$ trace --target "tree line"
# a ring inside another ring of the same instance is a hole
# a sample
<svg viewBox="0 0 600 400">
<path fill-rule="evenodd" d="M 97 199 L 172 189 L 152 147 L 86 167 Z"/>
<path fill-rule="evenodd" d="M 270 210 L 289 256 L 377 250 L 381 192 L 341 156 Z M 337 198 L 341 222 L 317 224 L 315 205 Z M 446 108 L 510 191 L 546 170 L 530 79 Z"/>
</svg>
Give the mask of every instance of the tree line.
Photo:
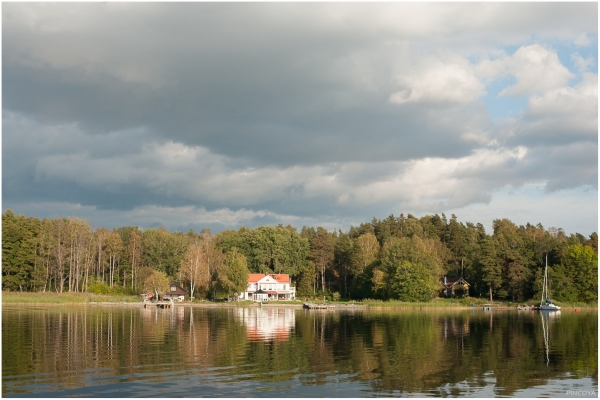
<svg viewBox="0 0 600 400">
<path fill-rule="evenodd" d="M 215 298 L 242 292 L 246 287 L 248 273 L 289 273 L 299 297 L 326 296 L 350 299 L 397 299 L 405 301 L 429 301 L 440 293 L 442 276 L 463 277 L 470 285 L 470 296 L 521 301 L 540 297 L 546 256 L 548 258 L 551 297 L 558 301 L 598 302 L 598 239 L 596 231 L 587 237 L 579 233 L 566 235 L 562 229 L 553 228 L 545 229 L 541 224 L 518 226 L 506 218 L 493 220 L 493 233 L 487 234 L 482 224 L 462 223 L 453 214 L 448 222 L 445 215 L 428 215 L 418 219 L 410 214 L 372 220 L 344 232 L 304 226 L 300 231 L 290 225 L 266 226 L 224 231 L 214 235 L 207 228 L 199 232 L 170 232 L 163 227 L 143 230 L 129 226 L 109 230 L 105 228 L 93 229 L 88 221 L 76 217 L 45 219 L 16 215 L 8 209 L 2 217 L 2 290 L 73 292 L 127 293 L 136 294 L 149 291 L 159 294 L 165 291 L 170 282 L 180 283 L 196 298 Z"/>
</svg>

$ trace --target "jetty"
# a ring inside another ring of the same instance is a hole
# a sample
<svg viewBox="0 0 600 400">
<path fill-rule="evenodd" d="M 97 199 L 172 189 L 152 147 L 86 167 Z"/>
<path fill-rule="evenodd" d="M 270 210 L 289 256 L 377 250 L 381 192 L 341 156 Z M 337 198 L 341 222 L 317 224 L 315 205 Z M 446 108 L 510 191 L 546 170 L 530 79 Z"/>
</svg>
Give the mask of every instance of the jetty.
<svg viewBox="0 0 600 400">
<path fill-rule="evenodd" d="M 152 304 L 156 305 L 156 307 L 164 309 L 165 308 L 171 308 L 174 306 L 174 302 L 170 301 L 158 301 L 160 302 L 155 302 L 151 303 L 147 302 L 144 302 L 144 308 L 146 308 L 148 304 Z"/>
<path fill-rule="evenodd" d="M 524 311 L 539 310 L 539 306 L 537 307 L 533 305 L 518 305 L 517 308 L 517 310 Z"/>
<path fill-rule="evenodd" d="M 303 304 L 303 308 L 308 309 L 334 309 L 336 306 L 332 304 L 322 303 L 324 304 L 305 303 Z"/>
</svg>

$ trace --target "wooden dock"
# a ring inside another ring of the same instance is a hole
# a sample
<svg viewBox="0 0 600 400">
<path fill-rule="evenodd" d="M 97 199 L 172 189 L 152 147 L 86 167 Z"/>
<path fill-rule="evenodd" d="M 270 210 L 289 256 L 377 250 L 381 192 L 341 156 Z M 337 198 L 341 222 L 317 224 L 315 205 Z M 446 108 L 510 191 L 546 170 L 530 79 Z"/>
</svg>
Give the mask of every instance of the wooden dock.
<svg viewBox="0 0 600 400">
<path fill-rule="evenodd" d="M 306 309 L 334 309 L 335 307 L 335 305 L 329 304 L 320 304 L 308 303 L 304 303 L 303 306 Z"/>
<path fill-rule="evenodd" d="M 155 307 L 162 308 L 172 308 L 174 305 L 174 303 L 170 301 L 163 301 L 159 302 L 154 302 L 152 303 L 148 302 L 144 302 L 144 308 L 146 308 L 148 304 L 153 304 L 157 306 Z"/>
</svg>

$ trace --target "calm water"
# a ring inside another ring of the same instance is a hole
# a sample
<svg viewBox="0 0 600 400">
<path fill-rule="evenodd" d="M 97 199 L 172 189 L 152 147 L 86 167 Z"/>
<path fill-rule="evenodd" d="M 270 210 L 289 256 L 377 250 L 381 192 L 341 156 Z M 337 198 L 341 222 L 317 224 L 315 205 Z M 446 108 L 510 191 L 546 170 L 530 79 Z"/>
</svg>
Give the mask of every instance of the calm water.
<svg viewBox="0 0 600 400">
<path fill-rule="evenodd" d="M 504 396 L 598 397 L 598 312 L 564 312 L 551 316 L 547 313 L 507 311 L 316 311 L 288 308 L 196 308 L 177 306 L 173 309 L 144 308 L 140 306 L 2 306 L 2 395 L 6 397 L 80 396 L 105 397 L 321 397 L 464 396 L 481 397 Z"/>
</svg>

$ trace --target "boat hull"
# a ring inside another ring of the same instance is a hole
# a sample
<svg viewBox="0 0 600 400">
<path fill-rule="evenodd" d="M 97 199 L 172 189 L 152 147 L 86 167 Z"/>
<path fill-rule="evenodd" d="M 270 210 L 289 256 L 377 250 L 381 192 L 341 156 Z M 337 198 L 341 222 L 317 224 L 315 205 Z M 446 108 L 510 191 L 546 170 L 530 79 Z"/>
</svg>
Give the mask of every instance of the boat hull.
<svg viewBox="0 0 600 400">
<path fill-rule="evenodd" d="M 553 305 L 543 305 L 539 307 L 540 310 L 545 311 L 559 311 L 560 309 L 560 307 L 552 304 Z"/>
</svg>

